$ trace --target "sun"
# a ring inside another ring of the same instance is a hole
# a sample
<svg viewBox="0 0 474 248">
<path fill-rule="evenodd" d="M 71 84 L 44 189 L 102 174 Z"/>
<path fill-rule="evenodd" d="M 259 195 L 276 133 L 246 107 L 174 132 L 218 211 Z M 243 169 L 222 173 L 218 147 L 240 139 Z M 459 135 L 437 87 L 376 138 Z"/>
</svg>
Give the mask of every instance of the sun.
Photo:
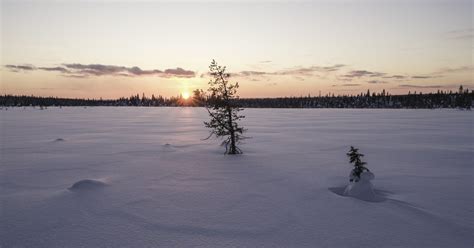
<svg viewBox="0 0 474 248">
<path fill-rule="evenodd" d="M 182 98 L 186 100 L 189 99 L 190 95 L 191 94 L 187 91 L 183 91 L 185 92 L 182 92 Z"/>
</svg>

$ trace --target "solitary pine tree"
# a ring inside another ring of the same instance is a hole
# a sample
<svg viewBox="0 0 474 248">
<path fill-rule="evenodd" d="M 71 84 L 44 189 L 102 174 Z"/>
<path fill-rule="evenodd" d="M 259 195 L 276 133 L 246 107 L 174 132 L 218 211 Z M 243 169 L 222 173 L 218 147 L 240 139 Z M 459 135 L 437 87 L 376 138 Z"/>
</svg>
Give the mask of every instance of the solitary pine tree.
<svg viewBox="0 0 474 248">
<path fill-rule="evenodd" d="M 209 83 L 208 96 L 206 104 L 206 108 L 211 118 L 208 122 L 204 122 L 205 126 L 211 129 L 211 133 L 208 138 L 214 135 L 217 137 L 225 137 L 221 145 L 225 145 L 226 150 L 225 154 L 241 154 L 242 152 L 236 145 L 244 138 L 243 133 L 245 129 L 239 126 L 238 121 L 246 116 L 239 115 L 239 111 L 244 110 L 237 105 L 237 90 L 239 86 L 238 83 L 233 84 L 229 83 L 228 79 L 230 76 L 226 71 L 226 66 L 219 66 L 213 59 L 209 67 L 212 78 Z"/>
<path fill-rule="evenodd" d="M 354 163 L 354 168 L 351 173 L 350 180 L 350 182 L 354 181 L 357 182 L 360 180 L 360 176 L 361 174 L 364 170 L 369 171 L 369 169 L 364 166 L 367 163 L 360 160 L 365 155 L 358 152 L 359 149 L 352 146 L 351 147 L 349 153 L 347 153 L 347 155 L 350 159 L 350 163 Z"/>
</svg>

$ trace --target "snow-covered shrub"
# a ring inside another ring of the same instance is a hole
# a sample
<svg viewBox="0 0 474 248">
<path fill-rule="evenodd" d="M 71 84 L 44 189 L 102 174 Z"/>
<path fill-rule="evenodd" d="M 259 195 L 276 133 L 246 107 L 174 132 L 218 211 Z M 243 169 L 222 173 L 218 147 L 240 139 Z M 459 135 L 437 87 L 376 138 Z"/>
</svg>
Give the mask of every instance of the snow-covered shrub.
<svg viewBox="0 0 474 248">
<path fill-rule="evenodd" d="M 360 199 L 368 201 L 376 201 L 376 195 L 374 191 L 372 183 L 370 181 L 375 178 L 374 173 L 370 172 L 368 168 L 363 165 L 367 164 L 360 159 L 365 155 L 358 152 L 358 149 L 351 146 L 350 152 L 346 154 L 350 159 L 350 163 L 353 163 L 354 167 L 351 172 L 349 176 L 350 180 L 350 184 L 345 188 L 343 195 L 347 196 L 351 196 Z"/>
</svg>

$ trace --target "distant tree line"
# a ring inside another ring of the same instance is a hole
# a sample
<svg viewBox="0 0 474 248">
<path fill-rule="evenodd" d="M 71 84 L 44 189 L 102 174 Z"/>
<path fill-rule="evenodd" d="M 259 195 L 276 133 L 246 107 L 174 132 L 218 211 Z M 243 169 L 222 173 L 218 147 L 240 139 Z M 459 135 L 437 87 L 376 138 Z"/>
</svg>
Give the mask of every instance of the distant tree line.
<svg viewBox="0 0 474 248">
<path fill-rule="evenodd" d="M 461 85 L 458 92 L 446 91 L 440 91 L 433 93 L 422 94 L 424 93 L 409 92 L 407 95 L 391 95 L 384 90 L 379 93 L 372 93 L 368 90 L 365 94 L 336 96 L 332 95 L 313 97 L 314 96 L 298 97 L 268 98 L 240 99 L 240 106 L 250 108 L 410 108 L 414 109 L 419 108 L 461 108 L 470 109 L 473 104 L 472 100 L 474 95 L 474 91 L 464 90 Z"/>
<path fill-rule="evenodd" d="M 150 97 L 145 96 L 143 93 L 141 97 L 139 94 L 128 97 L 122 97 L 118 99 L 91 99 L 69 98 L 49 97 L 27 96 L 6 95 L 0 96 L 0 106 L 42 106 L 46 107 L 53 106 L 127 106 L 195 106 L 191 101 L 185 99 L 181 96 L 167 98 L 160 96 L 156 97 L 153 95 Z"/>
<path fill-rule="evenodd" d="M 470 91 L 461 86 L 457 92 L 439 90 L 435 93 L 422 93 L 410 92 L 405 95 L 392 95 L 384 90 L 378 93 L 370 93 L 370 91 L 356 95 L 339 95 L 311 96 L 291 97 L 269 98 L 242 98 L 234 99 L 239 106 L 246 108 L 426 108 L 461 108 L 470 109 L 473 105 L 473 101 L 474 91 Z M 0 106 L 15 106 L 19 107 L 26 106 L 108 106 L 169 106 L 173 107 L 180 106 L 205 106 L 208 99 L 203 95 L 201 90 L 195 90 L 193 96 L 186 100 L 181 96 L 167 98 L 165 97 L 152 95 L 151 97 L 136 95 L 111 100 L 95 99 L 80 99 L 49 97 L 25 96 L 6 95 L 0 96 Z"/>
</svg>

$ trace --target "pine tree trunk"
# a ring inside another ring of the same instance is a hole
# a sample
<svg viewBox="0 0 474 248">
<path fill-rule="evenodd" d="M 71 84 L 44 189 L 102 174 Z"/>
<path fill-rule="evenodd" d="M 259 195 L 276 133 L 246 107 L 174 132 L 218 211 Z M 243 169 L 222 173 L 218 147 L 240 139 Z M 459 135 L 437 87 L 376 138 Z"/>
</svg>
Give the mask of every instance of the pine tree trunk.
<svg viewBox="0 0 474 248">
<path fill-rule="evenodd" d="M 230 108 L 227 109 L 228 115 L 228 121 L 230 137 L 231 139 L 230 150 L 228 154 L 234 154 L 238 153 L 236 151 L 235 137 L 235 134 L 232 121 L 232 112 Z"/>
<path fill-rule="evenodd" d="M 231 149 L 229 154 L 237 154 L 236 150 L 235 139 L 235 135 L 233 131 L 231 133 Z"/>
</svg>

